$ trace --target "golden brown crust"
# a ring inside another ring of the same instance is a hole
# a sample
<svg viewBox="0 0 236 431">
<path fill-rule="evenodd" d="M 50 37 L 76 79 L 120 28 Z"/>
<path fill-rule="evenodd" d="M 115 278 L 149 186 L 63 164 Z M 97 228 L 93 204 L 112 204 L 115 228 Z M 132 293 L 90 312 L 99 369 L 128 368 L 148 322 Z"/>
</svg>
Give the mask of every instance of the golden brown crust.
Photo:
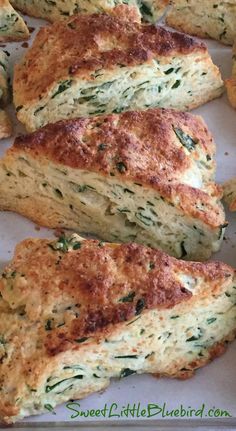
<svg viewBox="0 0 236 431">
<path fill-rule="evenodd" d="M 189 54 L 196 51 L 201 52 L 207 51 L 205 45 L 196 41 L 188 36 L 151 25 L 142 25 L 120 20 L 116 17 L 104 14 L 72 16 L 68 21 L 55 23 L 51 26 L 45 27 L 40 30 L 33 44 L 20 64 L 15 67 L 14 87 L 18 88 L 17 95 L 17 106 L 37 99 L 48 91 L 56 81 L 76 77 L 93 80 L 92 71 L 103 68 L 112 69 L 119 65 L 132 66 L 147 63 L 157 56 L 169 57 L 169 56 Z M 103 48 L 107 42 L 110 48 Z M 36 76 L 38 85 L 34 85 Z M 60 51 L 60 55 L 55 54 Z"/>
<path fill-rule="evenodd" d="M 7 113 L 3 110 L 0 109 L 0 139 L 2 139 L 10 137 L 12 134 L 12 124 L 10 118 Z"/>
<path fill-rule="evenodd" d="M 183 175 L 190 168 L 193 160 L 197 163 L 199 158 L 199 152 L 203 153 L 205 163 L 210 160 L 209 168 L 214 168 L 213 160 L 215 149 L 212 137 L 202 119 L 187 113 L 182 113 L 172 110 L 154 109 L 141 112 L 128 112 L 118 115 L 101 116 L 96 118 L 61 121 L 47 126 L 29 135 L 18 137 L 9 153 L 23 151 L 35 158 L 39 157 L 72 168 L 93 171 L 106 176 L 114 175 L 124 181 L 128 180 L 143 184 L 158 191 L 163 197 L 171 202 L 175 202 L 178 195 L 178 205 L 185 213 L 202 220 L 212 226 L 218 226 L 224 222 L 224 215 L 218 207 L 216 211 L 214 197 L 219 200 L 222 195 L 221 188 L 211 183 L 208 193 L 206 184 L 205 191 L 190 186 L 182 182 Z M 196 148 L 188 154 L 176 135 L 174 129 L 181 129 L 197 143 Z M 209 210 L 202 212 L 201 207 L 202 203 Z"/>
<path fill-rule="evenodd" d="M 13 263 L 5 269 L 3 279 L 7 279 L 8 275 L 13 273 L 22 274 L 27 283 L 14 281 L 14 289 L 9 291 L 6 284 L 0 280 L 0 289 L 3 299 L 14 309 L 24 305 L 30 320 L 35 320 L 39 317 L 46 320 L 53 316 L 53 308 L 59 299 L 64 297 L 64 304 L 73 303 L 77 309 L 78 313 L 66 326 L 52 328 L 47 332 L 43 327 L 42 338 L 48 356 L 54 356 L 69 349 L 79 349 L 80 345 L 76 340 L 85 338 L 83 344 L 91 341 L 86 337 L 105 337 L 114 326 L 120 323 L 131 320 L 148 309 L 163 309 L 172 308 L 177 304 L 189 300 L 192 296 L 191 292 L 185 289 L 176 276 L 177 273 L 182 271 L 186 274 L 202 277 L 206 283 L 211 282 L 211 291 L 217 293 L 222 281 L 233 276 L 234 272 L 230 267 L 219 262 L 213 262 L 207 264 L 179 261 L 170 257 L 163 252 L 135 244 L 114 244 L 102 243 L 96 240 L 81 241 L 75 250 L 68 252 L 56 250 L 55 241 L 30 239 L 22 242 L 16 249 Z M 31 296 L 31 288 L 38 279 L 33 304 Z M 134 294 L 131 301 L 124 301 L 128 296 Z M 39 276 L 43 273 L 44 277 Z"/>
</svg>

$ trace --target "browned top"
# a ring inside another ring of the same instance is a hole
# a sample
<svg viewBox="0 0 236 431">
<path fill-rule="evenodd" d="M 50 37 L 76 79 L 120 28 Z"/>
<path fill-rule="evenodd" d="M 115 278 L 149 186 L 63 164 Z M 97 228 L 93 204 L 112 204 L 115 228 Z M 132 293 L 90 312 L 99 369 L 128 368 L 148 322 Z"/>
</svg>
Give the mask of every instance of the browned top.
<svg viewBox="0 0 236 431">
<path fill-rule="evenodd" d="M 211 182 L 214 177 L 215 164 L 214 159 L 215 146 L 212 137 L 201 118 L 188 113 L 182 113 L 172 110 L 153 109 L 141 112 L 127 112 L 119 115 L 115 114 L 103 117 L 62 121 L 45 127 L 31 134 L 17 138 L 12 149 L 8 154 L 22 151 L 36 158 L 40 157 L 42 163 L 42 157 L 55 163 L 76 169 L 83 169 L 97 172 L 108 177 L 115 176 L 121 181 L 137 182 L 156 190 L 165 198 L 179 207 L 186 213 L 198 218 L 213 226 L 218 226 L 224 223 L 224 215 L 217 202 L 221 195 L 221 190 Z M 196 145 L 189 152 L 181 142 L 175 133 L 177 129 L 182 131 L 193 140 Z M 195 189 L 196 175 L 196 165 L 202 174 L 202 185 Z"/>
<path fill-rule="evenodd" d="M 114 16 L 103 14 L 93 14 L 75 16 L 66 21 L 57 22 L 40 30 L 36 37 L 32 47 L 15 70 L 14 86 L 16 105 L 23 105 L 32 100 L 36 100 L 50 89 L 54 83 L 64 79 L 79 77 L 94 81 L 93 71 L 100 69 L 112 69 L 120 65 L 131 66 L 145 63 L 159 56 L 185 55 L 197 51 L 206 51 L 205 45 L 196 41 L 190 37 L 183 34 L 168 31 L 163 28 L 152 25 L 143 25 L 125 20 L 121 20 Z"/>
<path fill-rule="evenodd" d="M 125 244 L 119 245 L 104 243 L 94 240 L 81 241 L 77 235 L 73 240 L 66 243 L 69 249 L 57 250 L 61 243 L 65 247 L 65 240 L 57 242 L 46 240 L 25 240 L 17 248 L 13 263 L 7 267 L 0 282 L 0 291 L 4 300 L 16 313 L 25 309 L 25 319 L 32 322 L 40 322 L 40 338 L 45 347 L 47 355 L 52 356 L 69 349 L 79 349 L 84 342 L 90 341 L 90 337 L 97 339 L 105 336 L 114 329 L 114 325 L 134 319 L 144 312 L 149 309 L 165 309 L 174 307 L 174 305 L 188 300 L 192 297 L 192 293 L 186 289 L 178 277 L 180 274 L 191 275 L 197 280 L 199 276 L 204 282 L 202 288 L 206 295 L 217 291 L 224 282 L 234 274 L 232 268 L 220 263 L 210 263 L 204 264 L 179 261 L 159 251 L 136 244 Z"/>
</svg>

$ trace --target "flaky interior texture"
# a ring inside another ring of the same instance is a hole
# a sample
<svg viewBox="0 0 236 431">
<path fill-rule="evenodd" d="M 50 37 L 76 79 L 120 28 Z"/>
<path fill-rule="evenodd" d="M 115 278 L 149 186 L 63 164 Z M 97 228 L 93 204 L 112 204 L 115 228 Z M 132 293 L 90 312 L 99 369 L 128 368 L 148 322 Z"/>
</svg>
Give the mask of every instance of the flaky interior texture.
<svg viewBox="0 0 236 431">
<path fill-rule="evenodd" d="M 175 274 L 176 280 L 182 284 L 182 288 L 192 293 L 192 297 L 168 309 L 138 310 L 134 318 L 109 328 L 99 339 L 88 337 L 79 338 L 64 351 L 53 356 L 47 356 L 42 340 L 43 334 L 52 332 L 52 325 L 61 329 L 80 315 L 79 304 L 75 304 L 72 298 L 70 303 L 65 297 L 63 303 L 56 299 L 54 304 L 50 303 L 50 295 L 54 294 L 51 286 L 48 303 L 53 310 L 53 319 L 44 321 L 47 310 L 40 308 L 40 299 L 35 285 L 35 299 L 21 298 L 18 303 L 14 301 L 14 294 L 22 285 L 27 293 L 28 283 L 27 274 L 10 267 L 3 275 L 0 285 L 3 296 L 0 301 L 1 317 L 0 321 L 1 347 L 0 353 L 1 357 L 0 372 L 2 383 L 0 390 L 0 412 L 3 419 L 8 422 L 13 422 L 26 416 L 52 410 L 57 405 L 71 399 L 80 399 L 96 391 L 106 388 L 112 379 L 124 378 L 132 374 L 150 373 L 162 376 L 187 378 L 191 376 L 195 370 L 224 351 L 224 343 L 233 339 L 236 327 L 236 280 L 232 273 L 222 271 L 222 278 L 210 282 L 194 273 L 180 269 Z M 133 303 L 135 292 L 126 297 L 118 299 L 118 303 Z M 78 238 L 74 237 L 71 250 L 66 252 L 75 256 Z M 63 261 L 63 252 L 58 252 L 56 246 L 54 252 L 58 259 Z M 37 286 L 45 275 L 41 266 Z M 59 283 L 61 274 L 57 269 L 56 283 Z M 26 243 L 27 253 L 35 253 Z M 22 249 L 22 263 L 27 264 L 23 259 L 25 254 Z M 37 320 L 33 311 L 37 313 Z M 27 372 L 29 365 L 31 372 Z"/>
<path fill-rule="evenodd" d="M 236 30 L 235 26 L 236 18 L 236 4 L 234 0 L 206 0 L 208 1 L 200 0 L 173 0 L 173 5 L 167 16 L 167 23 L 171 26 L 177 29 L 193 35 L 197 35 L 197 36 L 216 39 L 225 44 L 232 45 L 236 36 Z"/>
<path fill-rule="evenodd" d="M 29 32 L 27 27 L 23 19 L 13 8 L 8 0 L 0 0 L 0 41 L 15 41 L 27 39 L 29 36 Z"/>
<path fill-rule="evenodd" d="M 154 22 L 162 15 L 168 3 L 168 0 L 100 0 L 66 0 L 68 1 L 60 0 L 53 1 L 43 0 L 11 0 L 12 5 L 26 13 L 38 17 L 44 18 L 51 21 L 55 21 L 61 19 L 65 19 L 69 16 L 79 13 L 90 13 L 109 12 L 110 9 L 123 4 L 131 6 L 136 6 L 139 10 L 144 19 L 149 21 Z"/>
<path fill-rule="evenodd" d="M 93 233 L 106 240 L 111 241 L 117 240 L 125 242 L 134 241 L 156 247 L 161 248 L 173 256 L 196 260 L 203 260 L 219 249 L 224 233 L 224 226 L 211 227 L 198 219 L 187 215 L 181 210 L 161 197 L 158 192 L 141 184 L 129 181 L 123 182 L 117 178 L 104 176 L 97 173 L 84 170 L 64 168 L 54 164 L 47 160 L 41 161 L 19 155 L 14 164 L 6 165 L 2 163 L 0 173 L 0 208 L 20 212 L 42 225 L 50 227 L 68 228 L 76 231 Z M 191 182 L 195 187 L 199 181 L 198 172 L 191 171 L 186 177 L 186 182 Z M 200 211 L 208 211 L 203 205 Z M 218 211 L 222 210 L 218 201 Z"/>
<path fill-rule="evenodd" d="M 125 67 L 121 65 L 115 69 L 109 70 L 99 70 L 93 73 L 93 79 L 88 81 L 69 77 L 62 81 L 55 83 L 48 94 L 44 94 L 38 101 L 16 107 L 19 120 L 25 124 L 27 129 L 32 131 L 49 123 L 53 123 L 61 119 L 89 116 L 94 116 L 109 113 L 118 113 L 129 110 L 139 110 L 157 107 L 167 107 L 185 110 L 192 109 L 222 94 L 222 80 L 217 74 L 217 69 L 209 58 L 209 53 L 204 53 L 173 57 L 161 57 L 146 64 L 133 67 Z"/>
</svg>

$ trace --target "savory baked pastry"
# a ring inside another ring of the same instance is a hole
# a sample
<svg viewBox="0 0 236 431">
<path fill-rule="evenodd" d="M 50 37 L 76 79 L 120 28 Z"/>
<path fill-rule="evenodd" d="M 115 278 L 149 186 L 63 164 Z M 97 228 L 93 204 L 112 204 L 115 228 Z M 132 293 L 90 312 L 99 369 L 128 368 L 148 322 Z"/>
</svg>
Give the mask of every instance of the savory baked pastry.
<svg viewBox="0 0 236 431">
<path fill-rule="evenodd" d="M 9 64 L 8 57 L 7 53 L 1 50 L 0 51 L 0 106 L 5 106 L 9 100 L 9 78 L 10 80 L 9 73 Z"/>
<path fill-rule="evenodd" d="M 172 0 L 172 6 L 166 17 L 167 24 L 179 30 L 196 36 L 216 39 L 225 44 L 232 45 L 236 37 L 236 4 L 235 0 Z"/>
<path fill-rule="evenodd" d="M 12 126 L 11 121 L 8 115 L 4 110 L 0 109 L 0 139 L 3 139 L 11 136 L 12 132 Z"/>
<path fill-rule="evenodd" d="M 0 0 L 0 42 L 13 41 L 18 41 L 28 39 L 29 35 L 29 31 L 21 16 L 15 11 L 8 0 Z"/>
<path fill-rule="evenodd" d="M 236 177 L 234 177 L 223 184 L 224 192 L 224 199 L 228 206 L 231 211 L 236 211 Z"/>
<path fill-rule="evenodd" d="M 232 57 L 233 65 L 232 72 L 232 76 L 231 78 L 226 80 L 225 82 L 227 90 L 228 98 L 232 106 L 236 109 L 236 42 L 233 47 L 233 53 Z"/>
<path fill-rule="evenodd" d="M 47 0 L 11 0 L 12 5 L 23 12 L 33 16 L 43 18 L 53 22 L 55 21 L 67 19 L 68 17 L 78 13 L 90 13 L 88 14 L 104 12 L 109 13 L 113 8 L 119 5 L 127 5 L 135 7 L 145 20 L 153 22 L 157 21 L 163 14 L 170 0 L 93 0 L 92 2 L 89 0 L 66 0 L 68 1 L 60 0 L 49 1 Z"/>
<path fill-rule="evenodd" d="M 39 31 L 32 46 L 15 69 L 14 84 L 14 99 L 18 118 L 30 131 L 61 119 L 83 116 L 93 116 L 106 113 L 145 109 L 158 106 L 187 110 L 198 106 L 222 94 L 223 84 L 219 70 L 212 62 L 206 46 L 185 35 L 171 32 L 161 27 L 128 22 L 106 14 L 78 15 L 65 22 L 58 22 Z"/>
<path fill-rule="evenodd" d="M 232 268 L 220 262 L 198 263 L 178 261 L 161 252 L 134 243 L 119 245 L 90 240 L 83 241 L 80 237 L 73 235 L 67 239 L 63 237 L 56 241 L 41 239 L 27 239 L 17 246 L 13 261 L 4 271 L 0 280 L 0 329 L 1 335 L 0 358 L 0 376 L 1 382 L 0 415 L 3 420 L 10 423 L 27 416 L 53 410 L 54 406 L 71 399 L 79 399 L 107 387 L 112 378 L 123 378 L 132 374 L 151 373 L 155 375 L 182 378 L 191 377 L 196 370 L 224 352 L 228 342 L 235 338 L 236 326 L 236 275 Z"/>
<path fill-rule="evenodd" d="M 221 190 L 214 182 L 215 172 L 215 146 L 203 120 L 190 114 L 169 110 L 153 110 L 130 112 L 102 117 L 62 121 L 44 128 L 30 135 L 17 138 L 14 145 L 0 162 L 0 208 L 4 210 L 12 210 L 27 216 L 39 224 L 54 228 L 67 228 L 81 232 L 89 232 L 109 241 L 119 240 L 125 242 L 135 241 L 164 249 L 170 254 L 180 258 L 203 260 L 219 249 L 226 225 L 223 207 L 220 202 Z"/>
<path fill-rule="evenodd" d="M 12 132 L 12 127 L 10 119 L 8 115 L 1 107 L 5 106 L 9 100 L 9 67 L 8 56 L 4 51 L 0 50 L 0 140 L 7 137 L 11 136 Z"/>
</svg>

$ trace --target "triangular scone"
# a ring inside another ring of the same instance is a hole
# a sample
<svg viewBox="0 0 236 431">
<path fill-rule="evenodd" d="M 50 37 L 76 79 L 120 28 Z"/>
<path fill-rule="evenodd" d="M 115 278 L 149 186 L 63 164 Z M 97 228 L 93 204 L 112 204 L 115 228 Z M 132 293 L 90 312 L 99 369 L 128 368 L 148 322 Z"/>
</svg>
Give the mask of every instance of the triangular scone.
<svg viewBox="0 0 236 431">
<path fill-rule="evenodd" d="M 136 8 L 139 13 L 141 13 L 142 17 L 146 20 L 154 22 L 163 14 L 170 0 L 146 0 L 142 1 L 136 0 L 81 0 L 56 0 L 52 1 L 44 0 L 11 0 L 12 5 L 23 12 L 30 15 L 46 19 L 52 22 L 65 19 L 75 14 L 82 13 L 90 13 L 88 14 L 104 12 L 108 13 L 115 7 L 121 5 L 128 5 Z"/>
<path fill-rule="evenodd" d="M 236 211 L 236 177 L 235 177 L 230 180 L 226 182 L 223 184 L 224 192 L 224 199 L 228 206 L 231 211 Z"/>
<path fill-rule="evenodd" d="M 130 112 L 102 117 L 62 121 L 45 127 L 32 134 L 17 138 L 13 147 L 7 151 L 0 164 L 0 208 L 18 212 L 32 219 L 39 224 L 55 228 L 66 228 L 80 232 L 89 232 L 109 241 L 135 241 L 164 249 L 168 253 L 180 258 L 203 260 L 219 249 L 226 225 L 223 207 L 220 201 L 222 195 L 221 190 L 214 182 L 215 174 L 215 163 L 214 159 L 215 147 L 211 135 L 202 119 L 191 114 L 168 110 L 152 110 Z"/>
<path fill-rule="evenodd" d="M 18 41 L 28 39 L 29 35 L 29 31 L 22 17 L 15 11 L 11 5 L 8 0 L 0 0 L 0 42 L 14 41 Z"/>
<path fill-rule="evenodd" d="M 8 56 L 4 51 L 0 50 L 0 106 L 4 106 L 8 103 L 9 99 L 9 78 L 10 80 L 9 73 L 9 65 Z"/>
<path fill-rule="evenodd" d="M 191 377 L 196 369 L 203 366 L 224 352 L 229 342 L 235 338 L 236 328 L 236 275 L 232 268 L 220 262 L 200 263 L 188 263 L 176 260 L 159 251 L 132 243 L 120 245 L 91 240 L 84 240 L 74 235 L 70 238 L 60 238 L 56 241 L 41 239 L 27 239 L 17 246 L 12 263 L 6 267 L 0 279 L 0 331 L 1 335 L 0 358 L 0 377 L 1 383 L 0 418 L 10 423 L 28 416 L 50 411 L 57 405 L 67 401 L 79 399 L 106 388 L 112 379 L 124 378 L 132 374 L 150 373 L 159 376 L 183 378 Z"/>
<path fill-rule="evenodd" d="M 228 45 L 232 45 L 236 37 L 236 4 L 235 0 L 172 0 L 172 6 L 166 18 L 167 24 L 180 31 L 201 37 L 212 38 L 218 40 L 223 43 Z"/>
<path fill-rule="evenodd" d="M 12 126 L 11 121 L 8 115 L 4 110 L 0 109 L 0 139 L 3 139 L 11 136 L 12 132 Z"/>
<path fill-rule="evenodd" d="M 170 107 L 182 110 L 191 109 L 221 95 L 223 90 L 223 84 L 219 70 L 213 63 L 205 45 L 185 35 L 168 31 L 162 27 L 128 22 L 106 14 L 95 14 L 93 15 L 78 15 L 65 22 L 61 21 L 40 30 L 35 39 L 33 45 L 15 68 L 14 83 L 14 98 L 18 119 L 31 131 L 60 119 L 91 116 L 110 113 L 117 113 L 129 110 L 142 110 L 151 107 Z"/>
<path fill-rule="evenodd" d="M 232 106 L 236 109 L 236 43 L 235 41 L 233 48 L 233 54 L 232 59 L 233 61 L 232 76 L 231 78 L 226 80 L 225 83 L 226 85 L 228 98 Z"/>
</svg>

